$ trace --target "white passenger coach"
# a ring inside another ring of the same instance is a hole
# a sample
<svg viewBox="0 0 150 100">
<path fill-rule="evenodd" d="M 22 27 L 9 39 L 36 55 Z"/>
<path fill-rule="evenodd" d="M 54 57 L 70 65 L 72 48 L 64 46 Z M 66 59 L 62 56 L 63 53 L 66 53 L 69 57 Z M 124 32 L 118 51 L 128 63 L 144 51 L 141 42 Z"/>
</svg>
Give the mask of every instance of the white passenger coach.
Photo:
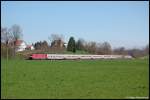
<svg viewBox="0 0 150 100">
<path fill-rule="evenodd" d="M 63 54 L 47 54 L 47 59 L 57 59 L 55 60 L 60 59 L 119 59 L 123 58 L 127 59 L 131 59 L 132 57 L 128 55 L 77 55 Z"/>
</svg>

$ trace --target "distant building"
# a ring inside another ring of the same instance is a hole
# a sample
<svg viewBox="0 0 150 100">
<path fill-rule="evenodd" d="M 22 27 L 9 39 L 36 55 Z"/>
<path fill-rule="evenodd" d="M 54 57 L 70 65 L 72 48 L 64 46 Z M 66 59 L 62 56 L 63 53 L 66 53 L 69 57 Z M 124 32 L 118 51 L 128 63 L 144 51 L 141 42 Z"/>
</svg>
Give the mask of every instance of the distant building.
<svg viewBox="0 0 150 100">
<path fill-rule="evenodd" d="M 17 52 L 22 51 L 24 51 L 26 49 L 27 45 L 23 40 L 16 40 L 15 42 L 16 50 Z"/>
<path fill-rule="evenodd" d="M 34 50 L 34 47 L 31 45 L 27 45 L 25 41 L 21 40 L 16 40 L 15 43 L 16 48 L 16 52 L 27 50 Z"/>
</svg>

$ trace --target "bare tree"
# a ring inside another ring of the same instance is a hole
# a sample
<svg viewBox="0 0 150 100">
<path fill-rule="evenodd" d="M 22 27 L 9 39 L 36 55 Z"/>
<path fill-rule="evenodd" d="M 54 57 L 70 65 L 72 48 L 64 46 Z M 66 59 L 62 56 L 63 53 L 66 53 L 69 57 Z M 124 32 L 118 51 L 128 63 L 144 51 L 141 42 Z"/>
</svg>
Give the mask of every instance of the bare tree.
<svg viewBox="0 0 150 100">
<path fill-rule="evenodd" d="M 115 54 L 127 55 L 128 54 L 127 50 L 123 47 L 120 47 L 113 50 L 114 55 Z"/>
<path fill-rule="evenodd" d="M 6 39 L 5 39 L 7 35 L 6 36 L 7 28 L 5 28 L 1 27 L 1 43 L 6 43 Z"/>
<path fill-rule="evenodd" d="M 45 51 L 48 50 L 48 45 L 47 41 L 44 40 L 42 44 L 43 47 Z"/>
<path fill-rule="evenodd" d="M 97 47 L 96 45 L 97 49 L 96 47 L 96 53 L 102 55 L 103 53 L 102 43 L 97 43 Z"/>
<path fill-rule="evenodd" d="M 47 51 L 48 49 L 48 45 L 47 41 L 44 40 L 43 42 L 41 41 L 37 42 L 34 44 L 34 48 L 37 50 L 42 50 Z"/>
<path fill-rule="evenodd" d="M 84 47 L 85 41 L 81 38 L 80 37 L 76 43 L 76 49 L 79 50 L 84 50 Z"/>
<path fill-rule="evenodd" d="M 112 52 L 111 47 L 111 46 L 108 42 L 104 42 L 102 45 L 102 50 L 103 54 L 111 54 L 111 50 Z"/>
<path fill-rule="evenodd" d="M 145 55 L 149 55 L 149 45 L 148 43 L 144 49 L 144 51 Z"/>
<path fill-rule="evenodd" d="M 64 42 L 64 36 L 61 34 L 50 34 L 52 35 L 48 38 L 50 41 L 51 46 L 50 46 L 52 50 L 53 50 L 56 51 L 54 50 L 61 51 L 65 49 Z"/>
<path fill-rule="evenodd" d="M 135 58 L 141 57 L 143 54 L 142 50 L 135 48 L 128 50 L 129 55 L 130 55 Z"/>
<path fill-rule="evenodd" d="M 87 51 L 92 54 L 95 54 L 96 52 L 96 42 L 92 41 L 90 42 L 89 42 L 85 45 L 86 51 Z"/>
<path fill-rule="evenodd" d="M 62 40 L 63 41 L 64 40 L 64 36 L 61 34 L 51 34 L 51 36 L 47 38 L 49 39 L 51 43 L 56 40 Z"/>
<path fill-rule="evenodd" d="M 13 42 L 14 54 L 15 56 L 16 49 L 15 42 L 20 39 L 22 39 L 23 36 L 21 27 L 19 25 L 15 24 L 10 28 L 10 31 L 13 37 Z"/>
<path fill-rule="evenodd" d="M 1 43 L 4 43 L 6 46 L 6 51 L 7 61 L 8 59 L 8 54 L 9 42 L 11 41 L 12 37 L 12 35 L 11 35 L 9 30 L 6 28 L 1 28 Z"/>
<path fill-rule="evenodd" d="M 22 39 L 23 36 L 21 27 L 19 25 L 15 24 L 11 27 L 11 29 L 10 30 L 13 36 L 14 41 L 19 40 L 17 39 Z"/>
</svg>

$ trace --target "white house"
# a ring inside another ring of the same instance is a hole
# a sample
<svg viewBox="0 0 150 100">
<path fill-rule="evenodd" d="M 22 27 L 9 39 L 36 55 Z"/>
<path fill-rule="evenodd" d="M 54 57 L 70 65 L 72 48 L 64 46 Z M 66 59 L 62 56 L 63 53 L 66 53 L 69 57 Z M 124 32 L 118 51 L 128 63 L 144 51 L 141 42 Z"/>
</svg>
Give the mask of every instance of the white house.
<svg viewBox="0 0 150 100">
<path fill-rule="evenodd" d="M 16 41 L 15 42 L 16 50 L 17 52 L 22 51 L 24 51 L 26 49 L 27 45 L 23 40 L 18 40 Z"/>
</svg>

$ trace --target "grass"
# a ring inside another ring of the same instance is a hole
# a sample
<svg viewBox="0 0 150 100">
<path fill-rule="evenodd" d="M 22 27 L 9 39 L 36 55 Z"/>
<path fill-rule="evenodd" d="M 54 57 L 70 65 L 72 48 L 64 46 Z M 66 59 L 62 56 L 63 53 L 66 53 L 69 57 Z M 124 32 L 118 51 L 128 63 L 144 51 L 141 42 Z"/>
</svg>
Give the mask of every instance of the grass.
<svg viewBox="0 0 150 100">
<path fill-rule="evenodd" d="M 76 50 L 76 52 L 74 53 L 70 51 L 64 51 L 63 54 L 90 54 L 88 52 L 81 50 Z"/>
<path fill-rule="evenodd" d="M 44 99 L 52 99 L 65 98 L 63 99 L 72 98 L 79 98 L 83 99 L 87 98 L 91 99 L 98 98 L 112 98 L 114 99 L 130 97 L 149 97 L 149 61 L 146 59 L 124 60 L 84 60 L 74 61 L 62 60 L 58 61 L 42 60 L 24 60 L 16 59 L 7 61 L 3 59 L 1 61 L 1 98 L 6 99 L 18 98 L 31 99 L 35 98 Z"/>
</svg>

